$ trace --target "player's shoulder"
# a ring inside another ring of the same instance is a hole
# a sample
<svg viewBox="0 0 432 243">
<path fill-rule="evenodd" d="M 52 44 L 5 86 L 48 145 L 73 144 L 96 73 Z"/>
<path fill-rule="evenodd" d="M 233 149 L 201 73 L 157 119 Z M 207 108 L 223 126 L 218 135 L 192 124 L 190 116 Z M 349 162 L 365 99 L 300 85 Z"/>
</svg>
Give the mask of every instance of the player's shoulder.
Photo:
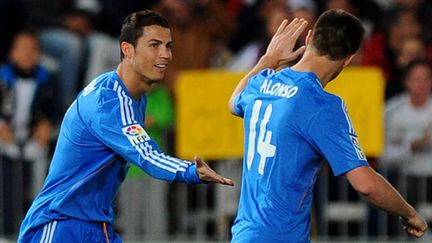
<svg viewBox="0 0 432 243">
<path fill-rule="evenodd" d="M 317 93 L 319 94 L 315 97 L 314 102 L 315 104 L 321 111 L 326 112 L 332 113 L 333 115 L 340 114 L 346 114 L 348 110 L 347 106 L 343 99 L 337 95 L 327 92 L 325 90 L 321 90 L 323 91 Z"/>
<path fill-rule="evenodd" d="M 83 90 L 80 94 L 78 98 L 79 102 L 81 103 L 81 107 L 92 110 L 98 110 L 107 108 L 112 109 L 115 104 L 118 104 L 119 97 L 124 89 L 120 83 L 121 81 L 115 71 L 102 74 L 90 82 Z"/>
</svg>

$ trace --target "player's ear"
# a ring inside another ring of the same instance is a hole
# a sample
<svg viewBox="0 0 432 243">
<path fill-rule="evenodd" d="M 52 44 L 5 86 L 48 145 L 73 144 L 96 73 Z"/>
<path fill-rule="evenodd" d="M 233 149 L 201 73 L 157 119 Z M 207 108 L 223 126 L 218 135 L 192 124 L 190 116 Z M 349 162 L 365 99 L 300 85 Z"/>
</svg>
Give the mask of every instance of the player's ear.
<svg viewBox="0 0 432 243">
<path fill-rule="evenodd" d="M 133 48 L 132 44 L 131 44 L 127 42 L 121 42 L 120 46 L 121 50 L 124 55 L 124 57 L 128 59 L 128 58 L 132 57 L 133 53 Z"/>
<path fill-rule="evenodd" d="M 343 63 L 343 68 L 344 68 L 350 64 L 353 59 L 355 55 L 354 53 L 353 55 L 351 55 L 344 60 Z"/>
<path fill-rule="evenodd" d="M 308 33 L 305 39 L 305 46 L 308 46 L 309 42 L 310 43 L 312 36 L 312 30 L 310 30 L 312 29 L 308 30 Z"/>
</svg>

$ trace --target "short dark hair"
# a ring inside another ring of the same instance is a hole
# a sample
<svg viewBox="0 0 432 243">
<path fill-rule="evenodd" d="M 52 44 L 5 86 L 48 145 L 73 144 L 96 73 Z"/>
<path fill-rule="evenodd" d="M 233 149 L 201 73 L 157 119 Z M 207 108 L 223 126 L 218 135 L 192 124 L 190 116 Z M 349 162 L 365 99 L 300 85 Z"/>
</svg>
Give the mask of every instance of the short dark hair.
<svg viewBox="0 0 432 243">
<path fill-rule="evenodd" d="M 135 12 L 128 15 L 124 20 L 122 26 L 119 40 L 120 44 L 123 42 L 127 42 L 131 44 L 135 47 L 137 44 L 137 40 L 143 35 L 144 27 L 146 26 L 157 25 L 165 28 L 169 28 L 169 24 L 166 18 L 159 14 L 153 11 L 149 10 L 142 10 L 144 11 Z M 124 56 L 120 48 L 121 60 Z"/>
<path fill-rule="evenodd" d="M 357 52 L 362 42 L 365 30 L 360 20 L 351 14 L 343 10 L 337 9 L 331 9 L 321 14 L 314 26 L 311 44 L 317 51 L 320 56 L 326 56 L 333 61 L 341 60 Z"/>
</svg>

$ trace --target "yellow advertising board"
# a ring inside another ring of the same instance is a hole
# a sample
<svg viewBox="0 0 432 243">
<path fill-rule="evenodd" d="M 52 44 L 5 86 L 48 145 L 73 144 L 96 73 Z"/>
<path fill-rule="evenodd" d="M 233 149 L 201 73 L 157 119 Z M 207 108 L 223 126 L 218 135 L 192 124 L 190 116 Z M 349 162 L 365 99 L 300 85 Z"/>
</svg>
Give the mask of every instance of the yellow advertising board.
<svg viewBox="0 0 432 243">
<path fill-rule="evenodd" d="M 242 157 L 243 151 L 243 120 L 230 114 L 228 110 L 228 102 L 232 92 L 239 80 L 243 77 L 244 73 L 236 73 L 210 70 L 208 71 L 190 71 L 182 73 L 177 81 L 176 92 L 176 152 L 178 156 L 186 159 L 191 158 L 195 155 L 199 155 L 206 159 L 217 159 L 238 158 Z"/>
<path fill-rule="evenodd" d="M 181 73 L 177 82 L 176 91 L 176 152 L 178 156 L 189 160 L 195 155 L 199 155 L 206 159 L 218 159 L 239 158 L 243 156 L 243 120 L 230 114 L 228 110 L 228 101 L 232 92 L 244 73 L 235 73 L 218 70 L 207 70 L 203 71 L 189 71 Z M 341 96 L 347 104 L 352 121 L 359 137 L 360 143 L 368 156 L 379 156 L 383 149 L 383 94 L 384 84 L 381 72 L 374 68 L 362 68 L 352 67 L 343 71 L 340 76 L 326 87 L 327 91 Z"/>
</svg>

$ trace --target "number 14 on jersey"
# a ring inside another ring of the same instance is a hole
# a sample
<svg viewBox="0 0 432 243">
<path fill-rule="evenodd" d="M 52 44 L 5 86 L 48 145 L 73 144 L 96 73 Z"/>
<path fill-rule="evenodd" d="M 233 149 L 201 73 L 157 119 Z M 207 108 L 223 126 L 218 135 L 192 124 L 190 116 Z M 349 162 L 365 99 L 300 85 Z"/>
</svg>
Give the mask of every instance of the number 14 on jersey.
<svg viewBox="0 0 432 243">
<path fill-rule="evenodd" d="M 248 170 L 250 170 L 252 165 L 253 160 L 256 153 L 260 155 L 260 161 L 258 169 L 258 173 L 262 175 L 264 174 L 264 170 L 266 159 L 270 157 L 274 157 L 276 149 L 275 145 L 271 144 L 272 131 L 267 130 L 266 126 L 270 119 L 272 112 L 272 104 L 270 104 L 265 108 L 264 115 L 261 121 L 260 118 L 260 113 L 262 105 L 262 100 L 257 100 L 254 104 L 250 122 L 248 139 L 247 166 Z M 260 121 L 259 134 L 257 141 L 256 140 L 257 122 Z"/>
</svg>

